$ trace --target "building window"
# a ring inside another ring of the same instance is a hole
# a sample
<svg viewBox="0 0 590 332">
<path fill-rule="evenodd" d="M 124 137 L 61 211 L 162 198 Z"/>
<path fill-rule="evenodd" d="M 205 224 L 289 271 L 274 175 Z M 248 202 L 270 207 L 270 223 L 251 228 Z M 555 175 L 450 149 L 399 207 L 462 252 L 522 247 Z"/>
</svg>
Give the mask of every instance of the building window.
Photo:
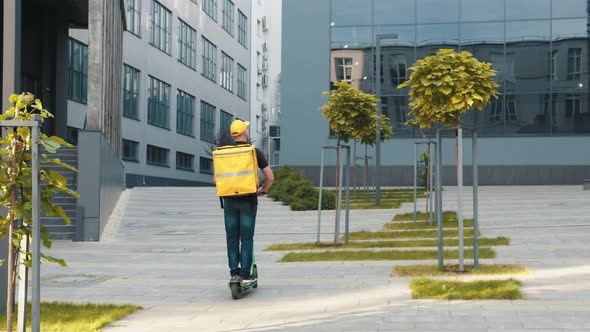
<svg viewBox="0 0 590 332">
<path fill-rule="evenodd" d="M 68 69 L 69 75 L 68 98 L 75 101 L 85 104 L 87 103 L 87 90 L 88 68 L 88 46 L 72 38 L 69 38 L 69 44 Z"/>
<path fill-rule="evenodd" d="M 148 102 L 148 124 L 164 128 L 169 130 L 169 115 L 170 93 L 170 85 L 153 77 L 150 76 L 150 84 Z"/>
<path fill-rule="evenodd" d="M 582 52 L 582 48 L 569 48 L 568 51 L 568 65 L 567 80 L 580 80 L 581 78 Z"/>
<path fill-rule="evenodd" d="M 200 158 L 200 173 L 209 174 L 213 174 L 213 163 L 212 159 L 201 157 Z"/>
<path fill-rule="evenodd" d="M 214 20 L 217 21 L 217 0 L 202 0 L 202 10 L 209 16 Z"/>
<path fill-rule="evenodd" d="M 124 67 L 124 85 L 123 102 L 124 100 L 123 109 L 123 116 L 134 119 L 139 119 L 138 112 L 139 79 L 139 70 L 125 64 Z"/>
<path fill-rule="evenodd" d="M 237 78 L 238 89 L 237 93 L 238 97 L 242 98 L 242 99 L 246 100 L 247 86 L 247 70 L 239 64 L 238 65 L 238 80 Z"/>
<path fill-rule="evenodd" d="M 233 115 L 222 110 L 220 113 L 220 132 L 223 133 L 230 133 L 230 128 L 231 124 L 233 121 Z"/>
<path fill-rule="evenodd" d="M 223 0 L 223 4 L 222 13 L 223 17 L 222 24 L 223 29 L 233 36 L 234 34 L 234 3 L 230 0 Z"/>
<path fill-rule="evenodd" d="M 152 4 L 151 19 L 151 33 L 150 44 L 166 53 L 171 54 L 171 26 L 172 14 L 170 10 L 169 10 L 158 2 L 153 0 Z"/>
<path fill-rule="evenodd" d="M 123 160 L 128 161 L 135 162 L 139 162 L 138 156 L 139 144 L 139 143 L 134 141 L 123 139 Z"/>
<path fill-rule="evenodd" d="M 221 82 L 221 86 L 226 89 L 233 92 L 233 74 L 234 60 L 222 51 L 221 53 L 221 76 L 220 78 Z"/>
<path fill-rule="evenodd" d="M 260 127 L 261 129 L 261 117 L 260 115 L 256 115 L 256 132 L 259 133 L 261 132 Z"/>
<path fill-rule="evenodd" d="M 128 5 L 126 13 L 127 15 L 127 31 L 128 31 L 138 36 L 142 35 L 141 34 L 141 0 L 127 0 Z"/>
<path fill-rule="evenodd" d="M 146 160 L 147 164 L 158 166 L 168 167 L 169 163 L 168 158 L 169 150 L 164 148 L 159 147 L 150 145 L 147 145 L 147 153 Z"/>
<path fill-rule="evenodd" d="M 246 16 L 239 9 L 238 11 L 238 42 L 243 46 L 247 48 L 247 28 L 248 20 Z"/>
<path fill-rule="evenodd" d="M 396 87 L 401 84 L 407 80 L 406 57 L 402 55 L 391 55 L 389 58 L 389 71 L 393 86 Z"/>
<path fill-rule="evenodd" d="M 338 81 L 352 82 L 353 60 L 352 58 L 335 58 L 335 70 L 337 82 Z"/>
<path fill-rule="evenodd" d="M 208 102 L 201 101 L 200 131 L 200 139 L 206 142 L 213 143 L 215 136 L 215 106 L 207 103 Z"/>
<path fill-rule="evenodd" d="M 557 50 L 553 50 L 551 54 L 550 70 L 549 77 L 550 75 L 550 80 L 558 80 L 557 70 L 556 69 L 558 61 L 558 56 L 557 58 L 558 52 Z"/>
<path fill-rule="evenodd" d="M 179 20 L 179 56 L 178 60 L 182 63 L 193 69 L 196 69 L 196 30 L 190 27 L 188 24 L 181 20 Z"/>
<path fill-rule="evenodd" d="M 202 37 L 202 46 L 203 51 L 202 60 L 203 66 L 202 70 L 202 74 L 213 81 L 216 81 L 217 47 L 212 43 L 204 37 Z"/>
<path fill-rule="evenodd" d="M 195 97 L 178 89 L 177 94 L 177 133 L 178 133 L 190 136 L 194 136 L 194 119 Z"/>
<path fill-rule="evenodd" d="M 180 170 L 190 171 L 194 171 L 194 155 L 176 151 L 176 168 Z"/>
<path fill-rule="evenodd" d="M 514 95 L 505 95 L 493 100 L 491 103 L 491 109 L 489 117 L 489 121 L 503 121 L 518 120 L 515 99 Z"/>
<path fill-rule="evenodd" d="M 575 116 L 580 114 L 581 110 L 581 100 L 580 95 L 576 94 L 571 94 L 566 96 L 565 105 L 565 117 L 568 118 L 572 116 L 573 115 Z"/>
</svg>

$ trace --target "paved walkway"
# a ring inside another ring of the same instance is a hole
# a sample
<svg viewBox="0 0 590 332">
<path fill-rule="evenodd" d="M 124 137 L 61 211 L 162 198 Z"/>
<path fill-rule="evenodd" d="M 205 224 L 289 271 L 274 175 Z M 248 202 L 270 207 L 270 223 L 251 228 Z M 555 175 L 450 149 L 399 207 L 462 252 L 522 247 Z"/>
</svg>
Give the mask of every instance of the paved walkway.
<svg viewBox="0 0 590 332">
<path fill-rule="evenodd" d="M 393 262 L 353 262 L 275 263 L 283 254 L 261 250 L 269 244 L 281 242 L 311 242 L 315 240 L 316 212 L 293 212 L 277 203 L 264 199 L 260 202 L 255 244 L 260 276 L 260 288 L 239 301 L 232 300 L 226 284 L 228 279 L 222 211 L 212 188 L 137 188 L 130 192 L 128 205 L 117 235 L 111 240 L 92 243 L 56 242 L 50 254 L 67 260 L 69 268 L 61 268 L 53 264 L 43 264 L 42 299 L 47 300 L 140 304 L 144 309 L 114 324 L 104 331 L 123 331 L 154 332 L 262 330 L 311 331 L 406 331 L 443 330 L 496 331 L 527 331 L 590 330 L 590 205 L 590 193 L 573 186 L 545 187 L 480 187 L 480 211 L 481 229 L 484 236 L 509 235 L 512 244 L 507 247 L 495 247 L 499 258 L 485 262 L 518 263 L 526 265 L 533 273 L 521 277 L 527 301 L 435 301 L 411 300 L 408 286 L 409 278 L 390 278 Z M 351 210 L 351 230 L 377 230 L 397 212 L 410 212 L 413 205 L 407 204 L 400 210 Z M 455 188 L 446 188 L 444 200 L 445 210 L 456 209 Z M 326 212 L 322 238 L 328 242 L 333 226 L 332 217 Z"/>
</svg>

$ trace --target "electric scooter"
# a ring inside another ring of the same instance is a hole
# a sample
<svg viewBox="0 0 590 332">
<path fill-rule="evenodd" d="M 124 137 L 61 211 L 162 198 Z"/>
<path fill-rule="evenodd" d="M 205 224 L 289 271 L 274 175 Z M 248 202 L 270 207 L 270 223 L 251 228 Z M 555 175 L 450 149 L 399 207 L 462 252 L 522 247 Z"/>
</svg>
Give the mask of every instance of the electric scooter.
<svg viewBox="0 0 590 332">
<path fill-rule="evenodd" d="M 228 285 L 231 290 L 232 299 L 237 300 L 241 296 L 249 292 L 254 288 L 258 288 L 258 277 L 257 266 L 255 261 L 254 252 L 253 253 L 253 261 L 251 266 L 250 275 L 254 278 L 248 282 L 229 282 Z"/>
</svg>

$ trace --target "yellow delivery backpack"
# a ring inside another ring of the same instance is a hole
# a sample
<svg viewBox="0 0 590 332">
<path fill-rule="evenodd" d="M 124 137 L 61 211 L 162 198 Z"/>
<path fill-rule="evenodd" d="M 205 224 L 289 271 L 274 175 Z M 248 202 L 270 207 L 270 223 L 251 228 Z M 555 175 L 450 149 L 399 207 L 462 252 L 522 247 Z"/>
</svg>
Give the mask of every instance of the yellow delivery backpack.
<svg viewBox="0 0 590 332">
<path fill-rule="evenodd" d="M 228 146 L 219 147 L 213 153 L 214 175 L 218 197 L 238 196 L 256 193 L 258 188 L 259 181 L 258 174 L 258 167 L 255 146 L 247 144 Z"/>
</svg>

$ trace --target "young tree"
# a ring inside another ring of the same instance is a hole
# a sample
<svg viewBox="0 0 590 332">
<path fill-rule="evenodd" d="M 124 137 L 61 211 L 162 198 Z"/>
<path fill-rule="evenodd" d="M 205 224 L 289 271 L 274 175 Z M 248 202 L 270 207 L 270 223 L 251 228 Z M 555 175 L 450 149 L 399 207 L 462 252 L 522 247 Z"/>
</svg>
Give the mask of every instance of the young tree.
<svg viewBox="0 0 590 332">
<path fill-rule="evenodd" d="M 30 128 L 26 127 L 18 127 L 8 132 L 7 136 L 0 139 L 0 185 L 3 189 L 0 193 L 0 205 L 6 209 L 7 215 L 0 218 L 0 234 L 9 240 L 7 263 L 8 267 L 7 302 L 7 331 L 12 331 L 12 314 L 18 263 L 17 256 L 22 255 L 24 265 L 28 267 L 32 266 L 32 253 L 21 246 L 23 240 L 30 241 L 32 234 L 32 171 L 30 163 L 32 159 L 31 148 L 33 143 Z M 79 194 L 67 187 L 67 179 L 57 171 L 42 166 L 49 164 L 53 164 L 76 171 L 76 169 L 57 158 L 51 158 L 46 154 L 42 154 L 40 174 L 40 209 L 46 216 L 60 216 L 67 224 L 71 223 L 69 218 L 62 208 L 52 202 L 53 196 L 60 192 L 79 198 Z M 9 120 L 32 121 L 35 114 L 41 115 L 41 121 L 54 116 L 43 108 L 41 101 L 29 93 L 10 95 L 10 102 L 15 105 L 0 115 L 0 120 Z M 49 154 L 56 153 L 62 146 L 74 147 L 59 137 L 42 134 L 38 144 L 42 145 Z M 41 225 L 41 232 L 40 237 L 44 246 L 50 249 L 52 243 L 49 239 L 49 233 L 46 228 Z M 65 266 L 65 261 L 41 253 L 42 259 Z"/>
<path fill-rule="evenodd" d="M 324 92 L 324 95 L 329 97 L 329 101 L 322 106 L 323 114 L 328 121 L 332 130 L 337 138 L 336 186 L 336 202 L 339 185 L 340 159 L 340 150 L 341 142 L 347 142 L 351 139 L 357 137 L 361 137 L 366 130 L 372 126 L 376 119 L 377 99 L 374 95 L 365 93 L 352 87 L 349 83 L 342 81 L 334 84 L 336 89 L 328 92 Z M 335 229 L 335 244 L 337 241 L 338 230 Z M 337 209 L 336 214 L 336 219 L 339 211 Z M 337 227 L 337 222 L 334 226 Z"/>
<path fill-rule="evenodd" d="M 458 53 L 451 49 L 440 49 L 436 54 L 417 61 L 415 65 L 411 67 L 412 73 L 409 80 L 399 85 L 398 89 L 409 87 L 411 114 L 416 117 L 412 123 L 422 128 L 431 128 L 437 123 L 449 127 L 460 127 L 462 123 L 461 115 L 470 109 L 482 110 L 492 97 L 497 98 L 498 94 L 497 90 L 499 86 L 493 79 L 496 73 L 491 67 L 492 63 L 483 63 L 474 58 L 471 53 L 465 51 Z M 460 248 L 463 242 L 462 233 L 462 216 L 459 216 Z M 460 137 L 456 137 L 456 150 L 458 153 L 458 145 Z M 463 255 L 461 251 L 460 267 L 463 266 Z M 457 174 L 459 174 L 459 164 L 457 160 Z"/>
<path fill-rule="evenodd" d="M 365 195 L 365 199 L 368 199 L 367 194 L 367 183 L 368 161 L 368 145 L 373 146 L 376 144 L 377 124 L 377 114 L 372 112 L 371 116 L 374 120 L 359 134 L 361 135 L 355 138 L 363 144 L 365 148 L 364 165 L 364 171 L 363 180 Z M 390 123 L 390 119 L 385 115 L 381 113 L 381 122 L 380 134 L 381 142 L 391 139 L 393 134 L 393 129 Z"/>
</svg>

